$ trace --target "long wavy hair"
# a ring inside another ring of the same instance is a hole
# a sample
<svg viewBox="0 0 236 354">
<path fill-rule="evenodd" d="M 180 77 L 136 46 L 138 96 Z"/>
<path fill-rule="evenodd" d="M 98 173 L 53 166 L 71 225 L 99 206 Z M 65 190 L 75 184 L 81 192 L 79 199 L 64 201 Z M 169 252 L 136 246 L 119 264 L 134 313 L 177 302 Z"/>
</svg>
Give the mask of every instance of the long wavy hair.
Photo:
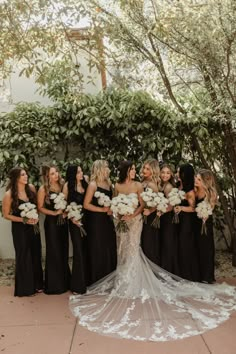
<svg viewBox="0 0 236 354">
<path fill-rule="evenodd" d="M 214 208 L 217 202 L 217 194 L 215 180 L 213 173 L 210 170 L 206 169 L 200 169 L 197 171 L 197 175 L 200 175 L 201 178 L 203 183 L 203 187 L 206 195 L 205 199 L 208 201 L 212 208 Z"/>
<path fill-rule="evenodd" d="M 160 172 L 163 170 L 161 169 L 168 168 L 170 170 L 171 174 L 171 176 L 168 182 L 174 187 L 176 186 L 174 175 L 174 171 L 172 166 L 170 164 L 166 163 L 162 164 L 160 168 Z M 163 182 L 160 177 L 160 185 L 163 186 Z"/>
<path fill-rule="evenodd" d="M 192 165 L 188 163 L 181 165 L 179 169 L 179 175 L 182 182 L 183 189 L 186 193 L 192 190 L 194 190 L 194 169 Z"/>
<path fill-rule="evenodd" d="M 124 160 L 119 163 L 118 170 L 118 183 L 124 183 L 127 177 L 130 170 L 134 164 L 132 161 L 128 160 Z"/>
<path fill-rule="evenodd" d="M 106 178 L 105 173 L 105 168 L 108 167 L 108 162 L 105 160 L 95 160 L 92 166 L 91 173 L 90 181 L 94 181 L 97 183 L 104 180 Z M 106 180 L 110 181 L 109 178 Z"/>
<path fill-rule="evenodd" d="M 75 200 L 76 199 L 77 181 L 76 177 L 79 165 L 69 165 L 66 172 L 66 181 L 68 184 L 68 201 L 69 203 Z M 81 184 L 84 190 L 86 191 L 88 185 L 84 178 L 81 180 Z"/>
<path fill-rule="evenodd" d="M 148 164 L 150 166 L 151 172 L 152 173 L 151 178 L 152 182 L 154 182 L 158 187 L 160 183 L 160 171 L 159 162 L 155 159 L 150 158 L 145 161 L 144 162 L 142 166 L 140 172 L 142 182 L 144 180 L 143 173 L 144 166 Z"/>
<path fill-rule="evenodd" d="M 19 167 L 15 167 L 10 170 L 8 175 L 9 179 L 9 181 L 6 188 L 7 192 L 9 189 L 11 192 L 12 203 L 11 206 L 12 211 L 17 211 L 19 205 L 18 188 L 18 182 L 20 178 L 22 170 L 23 171 L 27 171 L 23 168 Z M 28 198 L 30 202 L 36 204 L 36 195 L 30 188 L 28 182 L 25 186 L 25 191 Z"/>
<path fill-rule="evenodd" d="M 56 165 L 52 164 L 50 165 L 42 165 L 41 167 L 41 171 L 42 183 L 44 187 L 46 196 L 45 201 L 46 199 L 47 203 L 50 201 L 49 195 L 50 187 L 49 173 L 51 168 L 55 168 L 58 173 L 58 169 Z M 58 184 L 60 188 L 60 190 L 62 190 L 63 184 L 63 180 L 59 172 Z"/>
</svg>

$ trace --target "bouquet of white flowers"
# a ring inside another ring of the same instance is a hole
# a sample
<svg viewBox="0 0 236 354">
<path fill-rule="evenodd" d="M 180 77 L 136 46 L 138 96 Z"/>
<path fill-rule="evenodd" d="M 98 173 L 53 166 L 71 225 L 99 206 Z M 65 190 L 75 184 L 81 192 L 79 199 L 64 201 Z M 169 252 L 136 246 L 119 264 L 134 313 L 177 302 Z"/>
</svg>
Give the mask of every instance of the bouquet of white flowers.
<svg viewBox="0 0 236 354">
<path fill-rule="evenodd" d="M 154 200 L 156 204 L 157 214 L 157 215 L 153 221 L 151 225 L 155 227 L 161 228 L 160 227 L 160 215 L 158 214 L 162 214 L 166 212 L 168 207 L 169 202 L 167 198 L 165 197 L 164 193 L 160 192 L 158 192 Z"/>
<path fill-rule="evenodd" d="M 168 200 L 170 205 L 174 207 L 180 204 L 183 199 L 185 199 L 185 192 L 180 190 L 177 188 L 173 188 L 168 195 Z M 178 213 L 174 213 L 174 217 L 172 222 L 177 224 L 178 222 L 179 224 L 179 218 Z"/>
<path fill-rule="evenodd" d="M 206 225 L 205 223 L 209 216 L 212 215 L 212 209 L 210 204 L 205 200 L 198 204 L 196 208 L 197 215 L 201 220 L 202 218 L 202 227 L 201 232 L 202 236 L 203 234 L 207 235 L 207 230 Z"/>
<path fill-rule="evenodd" d="M 38 220 L 39 216 L 36 207 L 36 205 L 32 203 L 28 202 L 22 204 L 20 204 L 18 208 L 21 210 L 20 216 L 23 218 L 23 223 L 28 223 L 26 222 L 30 219 Z M 38 223 L 33 225 L 34 226 L 34 230 L 35 234 L 39 233 L 39 228 Z"/>
<path fill-rule="evenodd" d="M 155 198 L 157 195 L 157 193 L 153 192 L 154 191 L 150 188 L 147 188 L 145 191 L 140 194 L 140 195 L 143 200 L 145 204 L 145 208 L 149 209 L 157 207 L 156 206 Z M 147 216 L 145 215 L 143 215 L 145 225 L 147 222 Z"/>
<path fill-rule="evenodd" d="M 67 205 L 67 200 L 66 202 L 65 197 L 63 193 L 59 193 L 59 194 L 54 193 L 50 195 L 50 199 L 52 199 L 54 203 L 54 208 L 57 210 L 62 209 L 60 210 L 65 210 Z M 60 225 L 65 223 L 65 221 L 62 215 L 58 215 L 58 224 L 60 224 Z"/>
<path fill-rule="evenodd" d="M 136 193 L 132 193 L 127 195 L 123 194 L 119 194 L 118 196 L 113 198 L 111 202 L 111 209 L 113 213 L 113 215 L 119 219 L 119 220 L 116 226 L 116 230 L 123 233 L 128 232 L 129 228 L 125 220 L 121 220 L 121 217 L 125 215 L 132 215 L 136 209 L 139 203 L 138 198 Z"/>
<path fill-rule="evenodd" d="M 168 205 L 168 200 L 167 200 L 162 192 L 153 192 L 152 188 L 147 188 L 143 193 L 142 191 L 141 196 L 145 204 L 145 208 L 156 208 L 158 212 L 163 213 L 165 213 L 167 209 Z M 155 228 L 160 227 L 160 218 L 159 213 L 158 213 L 153 221 L 151 225 L 155 227 Z M 147 217 L 148 216 L 144 215 L 144 223 L 147 223 Z"/>
<path fill-rule="evenodd" d="M 98 204 L 101 206 L 110 207 L 111 203 L 111 199 L 104 193 L 97 191 L 96 191 L 94 195 L 94 197 L 98 199 Z"/>
<path fill-rule="evenodd" d="M 72 220 L 76 221 L 76 225 L 78 226 L 80 230 L 81 236 L 82 237 L 87 235 L 85 229 L 84 231 L 83 225 L 81 222 L 83 216 L 82 209 L 83 209 L 82 205 L 78 205 L 74 202 L 71 202 L 67 207 L 65 211 L 69 214 L 67 214 L 68 219 L 74 219 Z"/>
</svg>

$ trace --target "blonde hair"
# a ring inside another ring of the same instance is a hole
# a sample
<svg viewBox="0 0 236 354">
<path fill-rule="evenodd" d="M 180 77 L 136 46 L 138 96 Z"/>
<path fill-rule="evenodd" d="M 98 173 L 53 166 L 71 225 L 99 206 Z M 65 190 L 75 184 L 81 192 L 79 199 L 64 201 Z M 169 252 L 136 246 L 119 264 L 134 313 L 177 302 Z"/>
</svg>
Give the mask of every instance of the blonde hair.
<svg viewBox="0 0 236 354">
<path fill-rule="evenodd" d="M 104 180 L 105 178 L 105 168 L 108 167 L 108 162 L 105 160 L 95 160 L 92 166 L 91 173 L 90 181 L 94 181 L 97 183 Z M 106 180 L 110 181 L 109 179 Z"/>
<path fill-rule="evenodd" d="M 41 170 L 42 183 L 44 187 L 46 196 L 46 200 L 48 203 L 49 199 L 50 183 L 49 177 L 49 173 L 51 168 L 55 168 L 58 173 L 58 167 L 52 164 L 50 165 L 42 165 Z M 63 184 L 63 180 L 59 173 L 58 180 L 58 184 L 62 190 Z"/>
<path fill-rule="evenodd" d="M 152 175 L 151 174 L 151 179 L 158 187 L 160 183 L 160 169 L 158 161 L 155 159 L 146 159 L 148 160 L 144 161 L 143 165 L 142 165 L 140 173 L 142 181 L 144 180 L 143 176 L 143 172 L 144 166 L 148 164 L 150 167 Z"/>
<path fill-rule="evenodd" d="M 174 187 L 176 186 L 175 182 L 174 173 L 174 168 L 171 164 L 165 163 L 161 165 L 160 172 L 161 174 L 162 169 L 166 168 L 169 169 L 169 170 L 171 174 L 171 176 L 168 182 Z M 160 185 L 163 185 L 163 182 L 160 177 Z"/>
<path fill-rule="evenodd" d="M 206 195 L 205 199 L 208 201 L 212 208 L 214 208 L 217 202 L 217 194 L 215 180 L 213 173 L 209 170 L 205 169 L 200 169 L 199 171 L 198 169 L 197 175 L 200 175 L 201 178 L 203 183 L 203 187 Z"/>
</svg>

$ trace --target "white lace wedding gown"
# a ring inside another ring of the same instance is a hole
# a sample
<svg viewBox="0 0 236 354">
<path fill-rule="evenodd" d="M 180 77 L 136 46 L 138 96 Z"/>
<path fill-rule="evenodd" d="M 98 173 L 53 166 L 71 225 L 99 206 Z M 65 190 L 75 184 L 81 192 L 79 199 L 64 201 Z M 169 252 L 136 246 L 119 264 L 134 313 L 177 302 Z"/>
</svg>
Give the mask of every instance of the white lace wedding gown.
<svg viewBox="0 0 236 354">
<path fill-rule="evenodd" d="M 129 232 L 117 234 L 118 250 L 118 264 L 116 270 L 90 287 L 85 295 L 70 296 L 70 307 L 74 315 L 78 317 L 80 325 L 98 333 L 114 337 L 125 338 L 143 341 L 163 341 L 180 339 L 199 334 L 215 327 L 229 318 L 231 312 L 236 310 L 236 292 L 235 288 L 226 284 L 209 285 L 189 282 L 171 274 L 149 261 L 143 253 L 140 247 L 140 239 L 142 228 L 142 217 L 139 215 L 128 222 Z"/>
</svg>

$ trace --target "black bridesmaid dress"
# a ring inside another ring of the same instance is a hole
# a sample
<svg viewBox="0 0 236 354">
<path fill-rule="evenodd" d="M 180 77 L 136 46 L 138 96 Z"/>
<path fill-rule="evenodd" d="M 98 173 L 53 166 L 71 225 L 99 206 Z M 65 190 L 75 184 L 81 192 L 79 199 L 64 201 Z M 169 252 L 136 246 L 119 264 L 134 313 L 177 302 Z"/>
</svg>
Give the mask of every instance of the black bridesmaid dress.
<svg viewBox="0 0 236 354">
<path fill-rule="evenodd" d="M 179 214 L 178 235 L 178 253 L 180 272 L 180 276 L 185 279 L 192 281 L 199 281 L 200 279 L 199 269 L 199 265 L 197 253 L 197 248 L 196 235 L 194 230 L 196 215 L 194 212 L 185 212 L 181 211 Z M 188 201 L 183 199 L 181 206 L 189 206 Z"/>
<path fill-rule="evenodd" d="M 174 213 L 172 210 L 161 215 L 160 224 L 160 230 L 162 243 L 161 244 L 161 267 L 166 270 L 172 273 L 172 274 L 179 275 L 178 252 L 178 244 L 177 225 L 172 222 L 173 220 Z"/>
<path fill-rule="evenodd" d="M 155 211 L 151 213 L 151 214 L 147 216 L 146 220 L 147 221 L 143 223 L 143 228 L 141 236 L 141 246 L 143 251 L 147 258 L 148 258 L 154 263 L 158 265 L 162 264 L 161 263 L 161 244 L 160 229 L 156 228 L 155 227 L 151 225 L 156 216 L 156 211 Z"/>
<path fill-rule="evenodd" d="M 12 222 L 12 228 L 13 242 L 15 250 L 16 257 L 15 266 L 15 285 L 14 296 L 29 296 L 35 294 L 36 291 L 43 289 L 43 274 L 41 262 L 41 241 L 39 233 L 35 233 L 33 225 L 24 224 L 20 222 Z M 16 210 L 12 215 L 20 217 L 21 210 Z M 19 205 L 27 202 L 19 200 Z"/>
<path fill-rule="evenodd" d="M 195 222 L 195 230 L 199 263 L 200 271 L 200 281 L 208 283 L 215 283 L 215 246 L 214 242 L 213 223 L 213 218 L 211 214 L 205 222 L 206 227 L 206 231 L 201 235 L 202 225 L 202 219 L 196 217 Z M 196 206 L 205 199 L 204 198 L 200 199 L 196 198 Z"/>
<path fill-rule="evenodd" d="M 114 225 L 112 218 L 107 213 L 99 212 L 95 212 L 86 210 L 87 239 L 88 247 L 88 257 L 89 271 L 90 275 L 89 284 L 93 284 L 93 283 L 107 275 L 116 269 L 117 261 L 116 236 Z M 105 194 L 111 198 L 112 196 L 112 192 L 97 186 L 97 191 Z M 92 202 L 93 205 L 98 206 L 97 198 L 93 197 Z"/>
<path fill-rule="evenodd" d="M 44 224 L 45 230 L 46 251 L 45 274 L 45 294 L 60 294 L 65 292 L 69 290 L 70 278 L 70 271 L 68 263 L 69 244 L 68 235 L 68 226 L 66 221 L 62 224 L 58 224 L 58 220 L 59 216 L 46 215 Z M 50 198 L 49 203 L 45 203 L 45 208 L 50 210 L 54 210 L 54 203 Z"/>
<path fill-rule="evenodd" d="M 70 286 L 70 290 L 77 293 L 82 294 L 86 292 L 86 288 L 88 281 L 88 276 L 87 271 L 88 273 L 87 258 L 87 236 L 81 234 L 79 227 L 75 225 L 72 221 L 69 220 L 69 229 L 72 243 L 73 247 L 73 258 L 71 279 Z M 70 202 L 74 202 L 78 205 L 83 205 L 85 193 L 80 193 L 75 191 L 73 195 L 73 200 Z M 86 219 L 84 214 L 82 221 L 83 227 L 86 231 Z"/>
</svg>

